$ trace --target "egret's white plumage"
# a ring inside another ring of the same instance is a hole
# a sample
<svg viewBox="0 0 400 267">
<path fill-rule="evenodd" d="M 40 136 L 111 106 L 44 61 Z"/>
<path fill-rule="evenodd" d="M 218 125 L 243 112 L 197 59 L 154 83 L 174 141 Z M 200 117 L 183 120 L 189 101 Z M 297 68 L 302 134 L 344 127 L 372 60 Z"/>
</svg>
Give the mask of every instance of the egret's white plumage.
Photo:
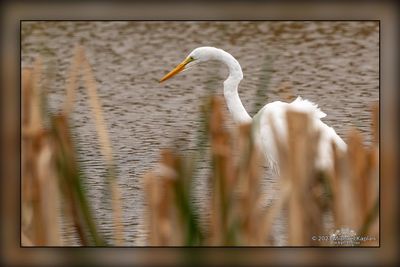
<svg viewBox="0 0 400 267">
<path fill-rule="evenodd" d="M 320 120 L 327 115 L 319 109 L 317 105 L 300 97 L 289 103 L 277 101 L 265 105 L 252 119 L 245 109 L 238 95 L 238 86 L 243 77 L 241 66 L 235 58 L 224 50 L 212 47 L 200 47 L 193 50 L 184 61 L 160 80 L 161 82 L 186 69 L 200 62 L 211 60 L 217 60 L 225 63 L 229 70 L 229 76 L 224 82 L 224 94 L 229 110 L 232 115 L 234 120 L 239 123 L 253 123 L 255 127 L 256 141 L 264 153 L 271 167 L 279 172 L 279 166 L 276 143 L 275 145 L 271 124 L 273 123 L 277 132 L 279 137 L 285 140 L 287 134 L 286 111 L 290 110 L 303 112 L 308 114 L 311 119 L 312 126 L 319 130 L 320 136 L 317 154 L 316 167 L 324 170 L 332 168 L 332 154 L 331 141 L 335 142 L 338 148 L 343 151 L 346 150 L 346 145 L 333 129 Z"/>
</svg>

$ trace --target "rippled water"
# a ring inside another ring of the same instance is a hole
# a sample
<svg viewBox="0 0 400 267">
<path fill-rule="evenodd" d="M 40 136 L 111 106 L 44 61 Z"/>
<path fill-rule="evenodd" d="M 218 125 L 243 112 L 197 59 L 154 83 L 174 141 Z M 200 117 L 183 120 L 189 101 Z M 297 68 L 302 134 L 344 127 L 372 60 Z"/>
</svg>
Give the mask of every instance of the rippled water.
<svg viewBox="0 0 400 267">
<path fill-rule="evenodd" d="M 186 152 L 194 149 L 197 132 L 200 123 L 199 114 L 201 99 L 213 91 L 222 95 L 222 83 L 228 72 L 218 61 L 204 64 L 160 85 L 157 80 L 182 60 L 194 48 L 207 45 L 223 48 L 237 58 L 243 68 L 244 78 L 240 85 L 239 92 L 243 103 L 251 115 L 255 114 L 256 107 L 271 101 L 280 100 L 284 97 L 283 85 L 288 84 L 293 95 L 299 95 L 319 104 L 323 111 L 329 115 L 323 120 L 333 127 L 344 139 L 349 128 L 356 127 L 363 132 L 367 142 L 371 139 L 370 131 L 370 104 L 379 98 L 379 26 L 377 22 L 140 22 L 115 22 L 22 22 L 22 66 L 29 66 L 37 55 L 42 55 L 49 76 L 54 74 L 54 81 L 49 84 L 49 97 L 51 110 L 57 110 L 61 106 L 65 92 L 65 80 L 75 44 L 83 44 L 94 70 L 118 169 L 118 181 L 122 191 L 124 213 L 125 239 L 127 245 L 143 245 L 145 241 L 143 218 L 144 203 L 141 182 L 142 174 L 151 169 L 159 158 L 159 150 L 179 142 Z M 80 88 L 73 115 L 74 134 L 79 146 L 80 160 L 88 178 L 87 185 L 89 195 L 94 204 L 95 216 L 105 223 L 99 227 L 105 235 L 111 236 L 110 208 L 104 205 L 104 169 L 94 125 L 89 111 L 86 92 Z M 197 204 L 203 210 L 206 186 L 203 175 L 199 175 L 195 190 L 199 200 Z M 284 244 L 284 221 L 278 220 L 275 227 L 278 236 L 277 245 Z M 275 181 L 266 175 L 265 187 L 270 195 L 277 190 Z M 65 230 L 65 244 L 75 244 L 77 239 Z M 261 100 L 257 90 L 262 90 L 265 97 Z M 208 170 L 204 167 L 201 174 Z"/>
</svg>

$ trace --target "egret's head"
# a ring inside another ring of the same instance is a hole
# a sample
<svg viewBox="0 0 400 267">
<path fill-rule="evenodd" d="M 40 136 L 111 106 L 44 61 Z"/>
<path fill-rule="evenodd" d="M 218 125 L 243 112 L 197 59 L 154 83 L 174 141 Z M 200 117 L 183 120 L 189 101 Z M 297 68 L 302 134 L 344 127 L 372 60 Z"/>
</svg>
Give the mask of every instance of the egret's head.
<svg viewBox="0 0 400 267">
<path fill-rule="evenodd" d="M 167 74 L 161 79 L 160 78 L 160 82 L 162 82 L 185 70 L 186 70 L 201 62 L 206 61 L 212 59 L 212 50 L 217 48 L 209 47 L 201 47 L 194 49 L 180 64 Z"/>
<path fill-rule="evenodd" d="M 201 62 L 210 60 L 214 58 L 215 51 L 219 50 L 221 50 L 213 47 L 201 47 L 194 49 L 188 56 L 188 57 L 192 57 L 195 61 Z"/>
</svg>

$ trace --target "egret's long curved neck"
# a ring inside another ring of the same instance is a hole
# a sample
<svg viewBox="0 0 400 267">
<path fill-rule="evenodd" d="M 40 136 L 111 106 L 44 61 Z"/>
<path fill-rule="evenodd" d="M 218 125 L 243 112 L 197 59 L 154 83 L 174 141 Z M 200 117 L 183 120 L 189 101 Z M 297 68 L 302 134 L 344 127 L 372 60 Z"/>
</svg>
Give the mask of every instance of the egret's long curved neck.
<svg viewBox="0 0 400 267">
<path fill-rule="evenodd" d="M 249 123 L 252 119 L 245 109 L 239 97 L 238 92 L 238 86 L 240 82 L 243 78 L 243 73 L 240 65 L 234 57 L 228 53 L 218 48 L 218 55 L 216 59 L 221 61 L 227 65 L 229 69 L 229 76 L 224 82 L 224 95 L 229 109 L 235 121 L 239 123 Z"/>
</svg>

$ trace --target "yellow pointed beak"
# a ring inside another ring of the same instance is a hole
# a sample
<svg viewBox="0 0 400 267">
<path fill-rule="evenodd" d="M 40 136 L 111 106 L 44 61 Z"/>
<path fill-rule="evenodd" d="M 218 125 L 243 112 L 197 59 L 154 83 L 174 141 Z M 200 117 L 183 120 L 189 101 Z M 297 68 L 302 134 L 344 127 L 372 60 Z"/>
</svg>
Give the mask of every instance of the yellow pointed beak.
<svg viewBox="0 0 400 267">
<path fill-rule="evenodd" d="M 186 65 L 192 61 L 193 61 L 193 58 L 189 57 L 187 58 L 171 71 L 167 74 L 159 81 L 160 83 L 172 77 L 182 71 Z"/>
</svg>

